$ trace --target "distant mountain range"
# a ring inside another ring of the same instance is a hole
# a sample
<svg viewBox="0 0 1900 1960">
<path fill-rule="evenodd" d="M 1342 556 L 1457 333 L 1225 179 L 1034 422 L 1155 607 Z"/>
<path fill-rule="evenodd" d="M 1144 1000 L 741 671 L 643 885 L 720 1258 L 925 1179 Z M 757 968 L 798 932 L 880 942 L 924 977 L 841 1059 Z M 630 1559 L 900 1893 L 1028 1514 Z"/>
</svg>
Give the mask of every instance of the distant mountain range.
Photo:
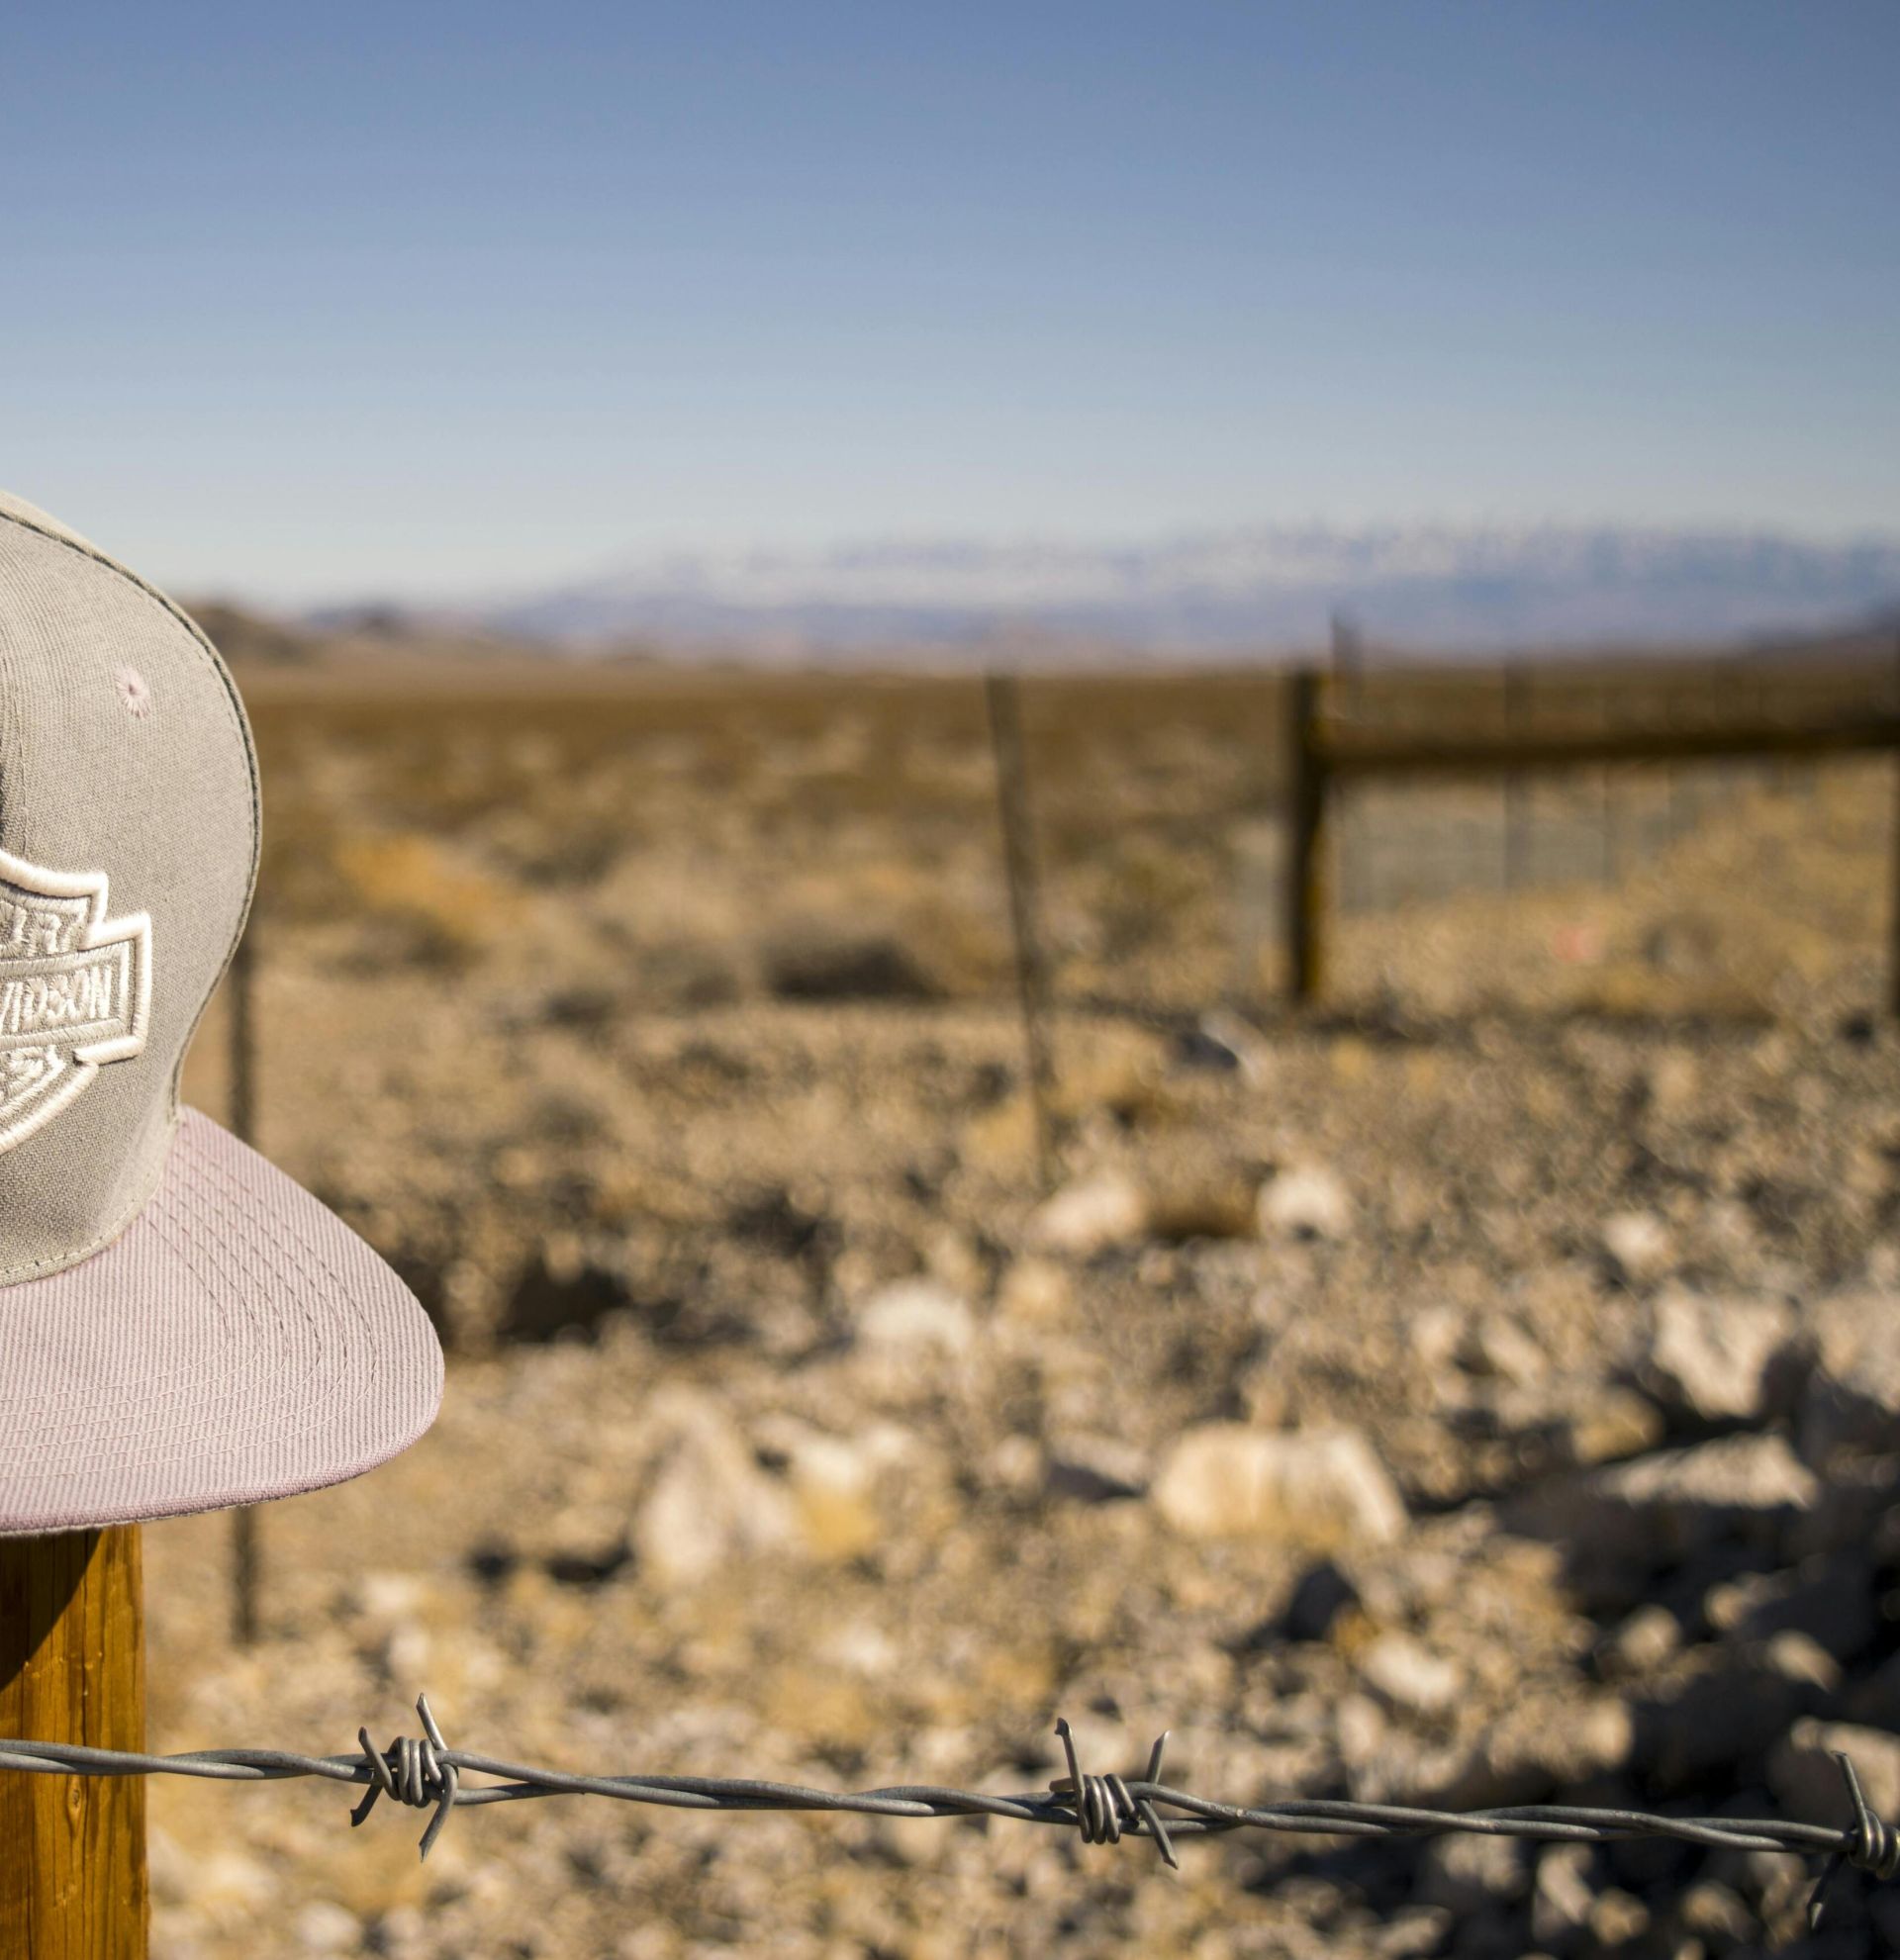
<svg viewBox="0 0 1900 1960">
<path fill-rule="evenodd" d="M 429 621 L 579 650 L 635 645 L 788 658 L 906 649 L 950 653 L 1012 644 L 1057 659 L 1066 647 L 1192 656 L 1315 645 L 1338 610 L 1376 644 L 1445 650 L 1707 641 L 1862 625 L 1900 609 L 1900 537 L 1828 545 L 1775 534 L 1620 528 L 1427 526 L 1374 529 L 1252 528 L 1114 549 L 1056 543 L 877 544 L 805 553 L 769 552 L 665 557 L 536 593 L 426 614 Z M 319 624 L 350 623 L 335 611 Z"/>
</svg>

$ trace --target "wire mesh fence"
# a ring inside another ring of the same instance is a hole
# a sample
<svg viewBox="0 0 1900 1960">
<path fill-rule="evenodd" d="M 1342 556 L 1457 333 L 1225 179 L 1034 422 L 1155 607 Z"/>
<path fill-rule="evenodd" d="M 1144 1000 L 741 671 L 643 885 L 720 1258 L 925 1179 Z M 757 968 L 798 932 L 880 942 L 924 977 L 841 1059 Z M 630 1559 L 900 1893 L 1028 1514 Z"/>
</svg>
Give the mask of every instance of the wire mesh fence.
<svg viewBox="0 0 1900 1960">
<path fill-rule="evenodd" d="M 1268 672 L 1023 675 L 1007 679 L 1008 715 L 998 723 L 996 682 L 957 677 L 613 675 L 526 691 L 469 686 L 452 700 L 337 695 L 290 674 L 250 680 L 270 800 L 260 928 L 310 939 L 312 954 L 370 980 L 397 972 L 456 977 L 526 935 L 536 894 L 597 927 L 598 946 L 565 947 L 558 1009 L 579 1017 L 612 1004 L 645 1014 L 702 1013 L 757 1001 L 796 1006 L 1013 1002 L 1026 924 L 1044 996 L 1057 1008 L 1169 1017 L 1273 1000 L 1283 980 L 1285 675 Z M 1441 784 L 1356 785 L 1340 800 L 1327 840 L 1329 905 L 1343 917 L 1368 920 L 1438 901 L 1612 887 L 1654 871 L 1718 813 L 1765 793 L 1808 806 L 1857 765 L 1782 759 L 1658 763 Z M 1726 661 L 1423 668 L 1364 656 L 1334 676 L 1327 704 L 1343 728 L 1380 738 L 1533 739 L 1605 732 L 1693 733 L 1739 722 L 1786 728 L 1900 711 L 1900 676 L 1890 638 L 1866 637 Z M 1402 957 L 1373 983 L 1429 991 L 1429 978 Z M 1658 908 L 1695 903 L 1687 887 L 1655 893 Z M 1013 916 L 1010 892 L 1028 880 L 1030 916 Z"/>
</svg>

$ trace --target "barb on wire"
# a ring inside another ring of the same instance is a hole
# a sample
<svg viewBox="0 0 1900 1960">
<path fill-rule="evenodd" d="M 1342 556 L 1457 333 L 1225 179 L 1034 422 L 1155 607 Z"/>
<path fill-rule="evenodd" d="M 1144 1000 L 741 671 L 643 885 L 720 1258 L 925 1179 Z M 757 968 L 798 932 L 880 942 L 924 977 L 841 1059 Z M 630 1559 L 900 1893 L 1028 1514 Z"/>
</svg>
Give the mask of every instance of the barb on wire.
<svg viewBox="0 0 1900 1960">
<path fill-rule="evenodd" d="M 365 1726 L 358 1728 L 358 1738 L 371 1786 L 349 1816 L 352 1828 L 364 1822 L 380 1795 L 389 1795 L 393 1800 L 417 1808 L 434 1807 L 434 1814 L 420 1842 L 420 1857 L 426 1859 L 459 1798 L 459 1768 L 447 1757 L 450 1752 L 425 1695 L 418 1696 L 417 1711 L 426 1732 L 421 1740 L 398 1737 L 383 1755 L 376 1754 Z"/>
<path fill-rule="evenodd" d="M 1243 1830 L 1376 1838 L 1460 1832 L 1558 1842 L 1603 1843 L 1650 1836 L 1715 1848 L 1820 1856 L 1828 1860 L 1810 1905 L 1810 1923 L 1818 1926 L 1827 1893 L 1843 1864 L 1883 1882 L 1900 1876 L 1900 1831 L 1873 1815 L 1850 1759 L 1838 1754 L 1853 1821 L 1844 1827 L 1789 1820 L 1666 1815 L 1620 1809 L 1539 1805 L 1461 1812 L 1344 1800 L 1286 1798 L 1248 1807 L 1209 1799 L 1161 1782 L 1166 1732 L 1155 1741 L 1142 1777 L 1085 1774 L 1068 1722 L 1056 1724 L 1069 1771 L 1042 1792 L 998 1795 L 919 1784 L 845 1793 L 772 1781 L 672 1775 L 589 1775 L 542 1769 L 449 1746 L 424 1695 L 416 1702 L 424 1736 L 397 1739 L 379 1753 L 363 1727 L 357 1754 L 319 1757 L 274 1749 L 229 1749 L 158 1755 L 0 1737 L 0 1771 L 88 1776 L 166 1774 L 225 1781 L 272 1781 L 313 1777 L 364 1788 L 350 1823 L 361 1824 L 380 1797 L 433 1813 L 419 1845 L 426 1858 L 455 1809 L 575 1794 L 698 1811 L 833 1813 L 917 1819 L 996 1817 L 1077 1830 L 1087 1844 L 1115 1844 L 1124 1835 L 1150 1838 L 1167 1866 L 1178 1868 L 1175 1844 L 1180 1838 Z M 465 1772 L 494 1780 L 468 1784 Z"/>
<path fill-rule="evenodd" d="M 1900 1873 L 1900 1833 L 1872 1814 L 1852 1761 L 1845 1753 L 1836 1752 L 1834 1758 L 1843 1775 L 1855 1820 L 1845 1834 L 1845 1842 L 1834 1851 L 1809 1901 L 1808 1921 L 1811 1932 L 1820 1929 L 1827 1896 L 1844 1863 L 1879 1880 L 1888 1881 Z"/>
</svg>

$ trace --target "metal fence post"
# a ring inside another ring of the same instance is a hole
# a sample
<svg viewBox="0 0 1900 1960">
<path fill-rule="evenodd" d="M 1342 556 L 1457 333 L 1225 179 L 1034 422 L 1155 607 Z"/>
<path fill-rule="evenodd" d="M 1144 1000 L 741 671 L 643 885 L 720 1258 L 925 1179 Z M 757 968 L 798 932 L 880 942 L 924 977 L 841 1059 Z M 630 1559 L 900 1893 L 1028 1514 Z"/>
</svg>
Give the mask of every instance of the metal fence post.
<svg viewBox="0 0 1900 1960">
<path fill-rule="evenodd" d="M 1046 1192 L 1052 1187 L 1055 1164 L 1053 1128 L 1053 1066 L 1047 1032 L 1047 978 L 1040 936 L 1040 904 L 1026 763 L 1022 739 L 1018 682 L 1013 674 L 992 671 L 985 675 L 985 693 L 995 769 L 1009 905 L 1016 980 L 1033 1115 L 1039 1188 Z"/>
<path fill-rule="evenodd" d="M 1621 878 L 1623 859 L 1619 790 L 1613 766 L 1607 760 L 1600 770 L 1599 787 L 1600 793 L 1599 880 L 1605 887 L 1615 887 Z M 1609 746 L 1618 726 L 1612 683 L 1605 682 L 1599 694 L 1605 747 Z"/>
<path fill-rule="evenodd" d="M 1285 715 L 1287 829 L 1284 891 L 1284 935 L 1288 997 L 1297 1005 L 1315 998 L 1324 978 L 1321 941 L 1323 897 L 1322 856 L 1327 775 L 1317 728 L 1321 678 L 1310 668 L 1298 668 L 1288 675 Z"/>
<path fill-rule="evenodd" d="M 246 1144 L 254 1144 L 256 1134 L 254 981 L 256 920 L 254 911 L 238 943 L 227 979 L 228 1008 L 229 1116 L 232 1132 Z M 232 1512 L 233 1636 L 239 1645 L 251 1645 L 257 1637 L 260 1551 L 256 1511 L 249 1506 Z"/>
<path fill-rule="evenodd" d="M 1503 886 L 1506 892 L 1516 892 L 1527 881 L 1528 858 L 1527 784 L 1520 772 L 1512 771 L 1505 775 L 1503 786 Z M 1526 676 L 1520 663 L 1506 660 L 1502 669 L 1503 720 L 1507 744 L 1522 732 Z"/>
<path fill-rule="evenodd" d="M 1890 952 L 1888 1005 L 1890 1015 L 1900 1019 L 1900 746 L 1895 751 L 1894 817 L 1889 930 L 1890 934 Z M 1900 636 L 1895 637 L 1895 714 L 1900 717 Z"/>
<path fill-rule="evenodd" d="M 141 1528 L 134 1527 L 0 1540 L 0 1734 L 134 1752 L 144 1748 L 144 1664 Z M 0 1960 L 145 1960 L 148 1913 L 143 1778 L 0 1775 Z"/>
</svg>

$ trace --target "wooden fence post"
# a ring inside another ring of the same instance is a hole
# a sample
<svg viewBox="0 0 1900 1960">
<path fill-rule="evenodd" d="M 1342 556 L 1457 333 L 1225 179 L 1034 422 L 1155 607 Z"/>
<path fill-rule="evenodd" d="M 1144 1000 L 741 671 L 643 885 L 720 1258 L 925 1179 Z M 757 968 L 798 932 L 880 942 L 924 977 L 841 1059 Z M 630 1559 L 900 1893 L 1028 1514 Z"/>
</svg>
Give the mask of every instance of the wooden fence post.
<svg viewBox="0 0 1900 1960">
<path fill-rule="evenodd" d="M 1666 792 L 1668 840 L 1671 847 L 1680 838 L 1687 826 L 1688 801 L 1682 771 L 1673 763 L 1664 766 Z M 1665 700 L 1663 724 L 1672 728 L 1679 724 L 1681 717 L 1681 684 L 1679 679 L 1671 677 Z"/>
<path fill-rule="evenodd" d="M 1046 1029 L 1047 980 L 1039 927 L 1039 892 L 1016 676 L 993 671 L 985 675 L 985 691 L 1003 842 L 1016 979 L 1034 1125 L 1039 1188 L 1046 1193 L 1052 1187 L 1055 1167 L 1053 1125 L 1053 1066 Z"/>
<path fill-rule="evenodd" d="M 0 1540 L 0 1735 L 132 1751 L 144 1749 L 144 1666 L 141 1529 L 134 1526 Z M 0 1960 L 145 1960 L 148 1916 L 144 1779 L 0 1772 Z"/>
<path fill-rule="evenodd" d="M 1599 851 L 1599 880 L 1605 887 L 1615 887 L 1620 880 L 1623 858 L 1618 788 L 1612 765 L 1605 761 L 1599 773 L 1600 816 Z M 1615 731 L 1617 721 L 1612 683 L 1606 682 L 1601 689 L 1600 706 L 1606 742 Z"/>
<path fill-rule="evenodd" d="M 254 1145 L 256 1132 L 254 981 L 256 917 L 254 910 L 238 942 L 227 979 L 228 1008 L 229 1112 L 232 1132 L 243 1142 Z M 256 1641 L 258 1627 L 258 1590 L 260 1555 L 257 1515 L 253 1507 L 240 1507 L 233 1511 L 231 1534 L 233 1576 L 233 1636 L 238 1645 L 248 1646 Z"/>
<path fill-rule="evenodd" d="M 1520 772 L 1510 770 L 1503 779 L 1503 886 L 1506 892 L 1515 892 L 1528 882 L 1529 834 L 1526 781 Z M 1503 717 L 1506 743 L 1522 733 L 1526 675 L 1520 663 L 1506 660 L 1502 669 Z"/>
<path fill-rule="evenodd" d="M 1285 728 L 1287 812 L 1284 880 L 1287 993 L 1294 1004 L 1305 1004 L 1315 998 L 1323 980 L 1322 946 L 1323 859 L 1326 772 L 1317 728 L 1321 678 L 1309 668 L 1299 668 L 1287 676 Z"/>
<path fill-rule="evenodd" d="M 1900 1018 L 1900 749 L 1895 750 L 1894 815 L 1889 932 L 1890 940 L 1888 990 L 1888 1009 L 1895 1018 Z M 1895 652 L 1896 714 L 1900 714 L 1900 636 L 1896 636 Z"/>
<path fill-rule="evenodd" d="M 1329 706 L 1337 721 L 1358 722 L 1365 711 L 1365 698 L 1361 685 L 1364 666 L 1364 643 L 1350 616 L 1336 609 L 1331 616 L 1331 646 Z M 1378 905 L 1363 868 L 1366 807 L 1363 797 L 1340 813 L 1334 846 L 1336 882 L 1333 897 L 1342 912 L 1353 912 Z"/>
</svg>

